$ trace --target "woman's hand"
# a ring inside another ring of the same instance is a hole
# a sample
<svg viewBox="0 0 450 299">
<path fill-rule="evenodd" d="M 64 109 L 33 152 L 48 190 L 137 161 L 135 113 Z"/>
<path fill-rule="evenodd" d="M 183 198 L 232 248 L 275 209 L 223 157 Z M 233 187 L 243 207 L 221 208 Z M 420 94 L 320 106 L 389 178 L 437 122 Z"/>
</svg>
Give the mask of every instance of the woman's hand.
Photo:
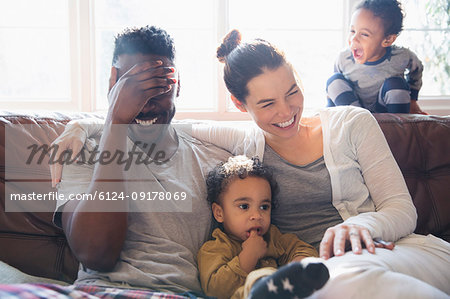
<svg viewBox="0 0 450 299">
<path fill-rule="evenodd" d="M 57 138 L 52 142 L 51 147 L 53 147 L 51 154 L 53 158 L 53 163 L 51 163 L 50 168 L 52 184 L 53 189 L 59 181 L 60 183 L 62 173 L 63 163 L 59 163 L 68 160 L 73 161 L 78 154 L 79 154 L 83 147 L 87 137 L 87 134 L 80 124 L 76 121 L 72 121 L 67 124 L 63 133 Z M 67 153 L 71 156 L 65 159 L 63 155 Z"/>
<path fill-rule="evenodd" d="M 370 253 L 375 254 L 375 247 L 388 249 L 392 250 L 394 247 L 394 243 L 390 242 L 386 242 L 379 239 L 375 241 L 373 240 L 371 235 L 367 228 L 357 225 L 339 224 L 327 229 L 320 244 L 320 258 L 327 259 L 333 256 L 340 256 L 344 254 L 347 248 L 351 248 L 354 254 L 361 254 L 364 245 Z"/>
</svg>

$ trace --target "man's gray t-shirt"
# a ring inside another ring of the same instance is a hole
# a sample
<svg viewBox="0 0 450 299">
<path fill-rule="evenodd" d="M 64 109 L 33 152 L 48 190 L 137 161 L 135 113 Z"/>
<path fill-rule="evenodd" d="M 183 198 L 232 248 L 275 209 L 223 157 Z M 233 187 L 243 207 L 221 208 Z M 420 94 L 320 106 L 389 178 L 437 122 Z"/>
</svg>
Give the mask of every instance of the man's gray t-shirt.
<svg viewBox="0 0 450 299">
<path fill-rule="evenodd" d="M 192 200 L 192 212 L 129 212 L 128 217 L 128 229 L 125 242 L 118 262 L 111 272 L 99 272 L 81 267 L 78 275 L 77 284 L 91 284 L 111 286 L 148 288 L 153 290 L 173 292 L 177 293 L 189 290 L 201 292 L 201 287 L 199 282 L 196 255 L 201 246 L 210 236 L 212 225 L 212 216 L 209 204 L 206 199 L 206 186 L 205 179 L 209 171 L 217 164 L 229 158 L 229 153 L 213 145 L 198 141 L 182 130 L 177 130 L 179 145 L 178 150 L 170 160 L 160 165 L 153 164 L 147 165 L 131 165 L 130 172 L 135 179 L 129 180 L 130 190 L 158 192 L 174 197 L 176 191 L 184 191 Z M 82 193 L 86 191 L 93 173 L 94 165 L 69 165 L 64 167 L 62 180 L 60 184 L 59 191 L 67 196 L 72 193 Z M 149 176 L 155 179 L 149 180 L 138 180 Z M 170 204 L 177 205 L 173 199 Z"/>
</svg>

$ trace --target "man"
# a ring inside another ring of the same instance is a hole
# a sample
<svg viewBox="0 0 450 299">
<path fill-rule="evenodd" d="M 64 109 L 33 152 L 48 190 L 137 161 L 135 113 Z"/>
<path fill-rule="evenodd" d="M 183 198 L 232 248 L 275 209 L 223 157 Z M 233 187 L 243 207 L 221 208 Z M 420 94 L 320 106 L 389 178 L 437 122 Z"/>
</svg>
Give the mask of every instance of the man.
<svg viewBox="0 0 450 299">
<path fill-rule="evenodd" d="M 197 141 L 189 136 L 184 129 L 179 129 L 170 124 L 175 112 L 174 101 L 178 95 L 180 86 L 175 67 L 175 51 L 172 38 L 163 30 L 155 27 L 145 27 L 137 29 L 128 29 L 116 37 L 109 97 L 110 104 L 102 135 L 95 150 L 98 158 L 94 165 L 87 163 L 65 165 L 59 189 L 67 198 L 76 193 L 84 193 L 94 196 L 94 200 L 68 200 L 59 205 L 54 219 L 55 223 L 63 228 L 73 252 L 82 264 L 77 282 L 105 286 L 135 287 L 179 293 L 190 290 L 201 294 L 196 261 L 197 251 L 209 236 L 212 225 L 211 213 L 206 198 L 205 174 L 216 164 L 228 158 L 229 153 L 214 146 Z M 190 199 L 189 204 L 174 199 L 182 194 Z M 151 196 L 151 192 L 162 195 L 163 200 Z M 142 163 L 145 157 L 147 163 Z"/>
</svg>

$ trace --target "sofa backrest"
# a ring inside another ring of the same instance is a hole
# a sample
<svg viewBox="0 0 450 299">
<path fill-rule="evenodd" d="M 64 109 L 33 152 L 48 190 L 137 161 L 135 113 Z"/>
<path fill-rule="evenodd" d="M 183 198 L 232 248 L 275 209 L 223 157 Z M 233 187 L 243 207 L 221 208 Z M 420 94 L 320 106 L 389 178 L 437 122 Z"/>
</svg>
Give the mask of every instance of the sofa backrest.
<svg viewBox="0 0 450 299">
<path fill-rule="evenodd" d="M 417 115 L 383 114 L 375 114 L 375 117 L 384 133 L 393 154 L 402 172 L 411 195 L 418 212 L 418 217 L 416 233 L 423 234 L 431 233 L 450 242 L 450 117 Z"/>
<path fill-rule="evenodd" d="M 51 143 L 63 130 L 67 122 L 73 119 L 102 116 L 86 113 L 76 114 L 47 113 L 43 114 L 0 112 L 0 260 L 5 262 L 29 274 L 70 282 L 75 279 L 79 265 L 69 247 L 62 231 L 53 225 L 51 212 L 5 212 L 5 185 L 13 191 L 22 193 L 33 192 L 47 193 L 55 190 L 51 188 L 49 169 L 46 163 L 27 169 L 5 169 L 10 164 L 5 161 L 6 144 L 10 152 L 8 157 L 22 158 L 25 148 L 11 146 L 11 136 L 6 139 L 5 128 L 12 124 L 17 124 L 13 140 L 28 140 L 35 143 Z M 416 232 L 423 234 L 431 233 L 450 241 L 450 117 L 410 115 L 375 114 L 404 176 L 419 216 Z M 40 179 L 32 179 L 26 184 L 9 179 L 5 172 L 24 174 L 31 172 Z M 44 208 L 48 211 L 54 210 L 54 203 L 47 202 L 50 206 Z M 33 124 L 33 132 L 29 133 L 30 124 Z"/>
</svg>

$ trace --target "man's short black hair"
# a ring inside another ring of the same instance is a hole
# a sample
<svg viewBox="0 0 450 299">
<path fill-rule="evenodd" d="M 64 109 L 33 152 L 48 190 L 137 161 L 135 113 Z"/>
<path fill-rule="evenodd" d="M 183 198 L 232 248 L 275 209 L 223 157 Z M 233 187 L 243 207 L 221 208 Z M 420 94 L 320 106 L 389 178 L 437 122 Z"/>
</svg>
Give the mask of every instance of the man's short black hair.
<svg viewBox="0 0 450 299">
<path fill-rule="evenodd" d="M 119 55 L 126 54 L 132 55 L 140 53 L 143 54 L 152 54 L 166 57 L 173 61 L 175 57 L 175 48 L 173 38 L 163 29 L 153 26 L 147 26 L 139 28 L 127 28 L 116 36 L 113 58 L 113 64 L 117 62 Z"/>
<path fill-rule="evenodd" d="M 398 35 L 402 31 L 403 27 L 403 17 L 404 17 L 401 5 L 399 1 L 395 0 L 366 0 L 357 5 L 356 10 L 361 9 L 365 9 L 371 11 L 373 15 L 382 19 L 384 28 L 384 33 L 386 37 L 393 34 Z"/>
</svg>

